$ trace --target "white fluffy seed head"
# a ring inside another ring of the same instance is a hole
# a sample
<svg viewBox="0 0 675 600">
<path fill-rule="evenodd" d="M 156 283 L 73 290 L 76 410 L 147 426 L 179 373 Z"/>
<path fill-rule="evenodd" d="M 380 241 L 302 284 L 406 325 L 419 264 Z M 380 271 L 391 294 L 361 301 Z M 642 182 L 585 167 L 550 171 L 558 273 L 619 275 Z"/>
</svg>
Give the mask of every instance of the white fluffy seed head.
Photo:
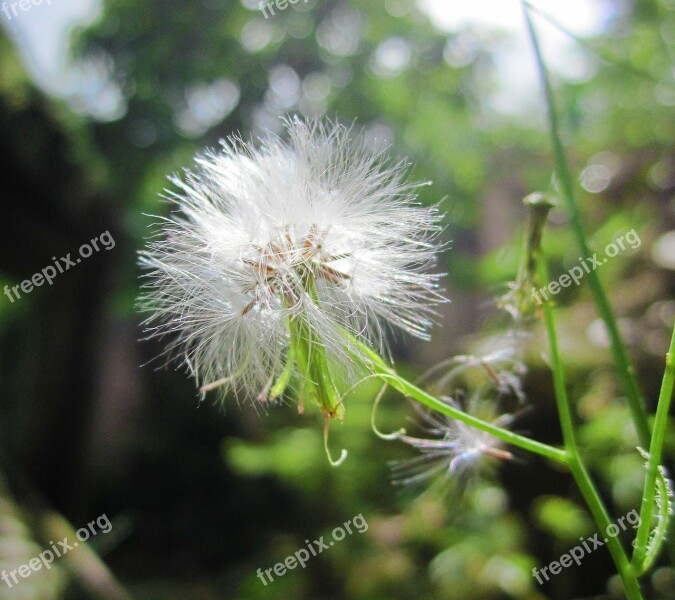
<svg viewBox="0 0 675 600">
<path fill-rule="evenodd" d="M 436 257 L 440 216 L 436 208 L 417 205 L 414 185 L 404 183 L 405 164 L 387 165 L 387 156 L 350 139 L 350 130 L 333 123 L 303 122 L 296 119 L 286 121 L 288 142 L 272 136 L 257 147 L 234 137 L 222 142 L 222 150 L 198 156 L 196 171 L 187 171 L 183 179 L 171 178 L 177 189 L 166 196 L 180 210 L 157 221 L 157 235 L 141 254 L 141 264 L 147 270 L 141 306 L 152 313 L 145 323 L 150 336 L 171 335 L 170 353 L 181 355 L 200 385 L 222 381 L 221 391 L 243 391 L 262 398 L 285 366 L 290 342 L 288 320 L 301 319 L 315 343 L 321 343 L 331 368 L 349 368 L 352 359 L 343 329 L 379 351 L 383 343 L 383 330 L 388 324 L 425 338 L 435 304 L 443 300 L 438 291 L 438 275 L 426 272 Z"/>
</svg>

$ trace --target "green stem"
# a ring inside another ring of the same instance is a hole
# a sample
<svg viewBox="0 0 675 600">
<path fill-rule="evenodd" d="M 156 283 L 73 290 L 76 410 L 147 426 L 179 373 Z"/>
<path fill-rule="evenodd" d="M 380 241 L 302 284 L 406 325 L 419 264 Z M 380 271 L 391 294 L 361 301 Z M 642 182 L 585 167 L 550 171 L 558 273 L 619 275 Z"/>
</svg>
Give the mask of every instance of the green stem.
<svg viewBox="0 0 675 600">
<path fill-rule="evenodd" d="M 653 513 L 656 484 L 668 422 L 668 418 L 675 380 L 675 329 L 674 327 L 668 352 L 666 356 L 665 370 L 660 392 L 653 429 L 653 433 L 649 450 L 649 457 L 640 514 L 641 520 L 638 530 L 633 557 L 633 565 L 638 572 L 642 573 L 646 555 Z"/>
<path fill-rule="evenodd" d="M 556 402 L 560 420 L 565 449 L 569 457 L 569 468 L 599 529 L 605 533 L 611 522 L 609 515 L 596 489 L 580 455 L 576 439 L 571 405 L 566 390 L 564 371 L 559 351 L 552 306 L 547 300 L 543 305 L 544 319 L 549 342 L 549 350 L 553 376 Z M 628 600 L 641 600 L 642 598 L 638 583 L 627 556 L 618 539 L 609 535 L 605 541 L 623 582 Z M 539 259 L 539 275 L 545 281 L 549 280 L 545 262 L 540 254 Z"/>
<path fill-rule="evenodd" d="M 601 531 L 607 532 L 607 527 L 611 524 L 609 516 L 582 461 L 576 456 L 570 462 L 570 469 L 596 523 Z M 643 598 L 636 575 L 626 554 L 617 537 L 608 536 L 605 541 L 622 581 L 626 595 L 628 600 L 643 600 Z"/>
<path fill-rule="evenodd" d="M 551 141 L 560 188 L 569 213 L 572 226 L 580 252 L 586 257 L 591 256 L 580 214 L 575 198 L 573 181 L 560 136 L 558 117 L 551 85 L 535 29 L 532 23 L 527 2 L 521 0 L 529 35 L 534 52 L 546 102 Z M 650 434 L 643 398 L 624 345 L 610 305 L 596 271 L 590 271 L 588 275 L 589 283 L 597 309 L 606 326 L 610 340 L 613 359 L 617 367 L 621 387 L 628 400 L 633 422 L 641 445 L 645 447 L 649 446 Z"/>
<path fill-rule="evenodd" d="M 560 449 L 531 439 L 501 428 L 466 413 L 426 392 L 398 375 L 383 359 L 364 344 L 352 336 L 345 332 L 349 340 L 360 352 L 364 357 L 369 367 L 386 383 L 404 395 L 434 410 L 491 435 L 507 443 L 562 464 L 568 465 L 568 456 L 566 452 Z"/>
</svg>

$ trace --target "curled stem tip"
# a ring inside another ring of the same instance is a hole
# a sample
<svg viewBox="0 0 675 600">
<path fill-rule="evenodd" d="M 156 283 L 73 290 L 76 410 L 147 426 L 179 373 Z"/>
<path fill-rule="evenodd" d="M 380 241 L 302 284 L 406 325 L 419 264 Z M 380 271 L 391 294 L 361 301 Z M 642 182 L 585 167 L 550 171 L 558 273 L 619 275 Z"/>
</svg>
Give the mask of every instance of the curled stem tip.
<svg viewBox="0 0 675 600">
<path fill-rule="evenodd" d="M 328 446 L 328 441 L 329 431 L 331 416 L 326 412 L 324 412 L 324 434 L 323 438 L 324 442 L 324 449 L 329 462 L 333 467 L 338 467 L 347 459 L 348 453 L 346 449 L 341 449 L 340 456 L 337 460 L 334 460 L 331 455 L 330 450 Z"/>
<path fill-rule="evenodd" d="M 387 434 L 384 433 L 379 430 L 376 425 L 376 412 L 380 402 L 388 386 L 385 382 L 377 395 L 374 401 L 371 413 L 371 429 L 379 438 L 387 441 L 391 441 L 401 438 L 399 437 L 406 434 L 405 428 L 401 428 L 397 431 Z"/>
</svg>

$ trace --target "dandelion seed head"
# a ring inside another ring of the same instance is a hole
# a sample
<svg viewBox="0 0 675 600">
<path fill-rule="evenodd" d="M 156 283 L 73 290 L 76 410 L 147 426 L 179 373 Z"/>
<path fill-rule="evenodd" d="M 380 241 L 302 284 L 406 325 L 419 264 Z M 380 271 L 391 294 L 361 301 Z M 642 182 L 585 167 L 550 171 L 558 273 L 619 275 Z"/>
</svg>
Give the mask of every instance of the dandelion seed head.
<svg viewBox="0 0 675 600">
<path fill-rule="evenodd" d="M 156 222 L 157 234 L 141 254 L 140 262 L 146 270 L 141 306 L 151 313 L 145 323 L 149 336 L 170 336 L 168 355 L 181 357 L 201 386 L 217 381 L 223 394 L 233 389 L 262 399 L 286 366 L 290 341 L 289 323 L 301 322 L 312 343 L 320 345 L 333 368 L 349 372 L 353 361 L 343 330 L 381 351 L 386 328 L 395 327 L 424 339 L 433 320 L 433 305 L 443 301 L 438 288 L 439 275 L 427 272 L 435 259 L 441 217 L 435 207 L 423 207 L 416 202 L 417 184 L 405 183 L 406 164 L 390 164 L 384 151 L 374 151 L 350 137 L 350 130 L 337 124 L 286 120 L 287 142 L 273 135 L 256 146 L 234 136 L 223 142 L 220 150 L 198 156 L 195 169 L 172 179 L 175 189 L 166 196 L 179 210 Z"/>
</svg>

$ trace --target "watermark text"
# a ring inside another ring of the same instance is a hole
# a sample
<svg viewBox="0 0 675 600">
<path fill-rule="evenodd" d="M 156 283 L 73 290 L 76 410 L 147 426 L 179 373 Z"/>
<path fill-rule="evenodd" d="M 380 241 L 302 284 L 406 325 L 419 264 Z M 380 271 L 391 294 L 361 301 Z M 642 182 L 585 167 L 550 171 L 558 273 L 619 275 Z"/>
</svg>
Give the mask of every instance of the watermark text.
<svg viewBox="0 0 675 600">
<path fill-rule="evenodd" d="M 115 241 L 109 231 L 107 231 L 79 247 L 79 257 L 72 259 L 70 252 L 64 257 L 58 258 L 52 256 L 53 265 L 49 265 L 43 268 L 40 272 L 36 273 L 29 279 L 23 281 L 15 286 L 11 287 L 8 285 L 4 285 L 4 293 L 12 303 L 21 298 L 20 290 L 25 294 L 29 293 L 36 287 L 40 287 L 46 282 L 51 286 L 57 275 L 61 274 L 80 263 L 85 258 L 89 258 L 95 252 L 100 251 L 99 242 L 102 244 L 103 249 L 110 250 L 115 247 Z"/>
<path fill-rule="evenodd" d="M 532 576 L 535 577 L 539 585 L 543 585 L 542 574 L 546 582 L 550 580 L 548 572 L 552 575 L 557 575 L 565 568 L 570 567 L 574 562 L 579 567 L 583 558 L 598 548 L 602 547 L 608 542 L 609 538 L 614 538 L 622 531 L 627 530 L 626 521 L 633 529 L 637 529 L 641 523 L 641 518 L 637 511 L 634 509 L 617 520 L 617 524 L 611 522 L 607 527 L 605 533 L 607 537 L 600 539 L 598 533 L 591 537 L 586 539 L 580 537 L 581 545 L 576 546 L 561 556 L 557 561 L 553 561 L 548 565 L 540 569 L 532 568 Z"/>
<path fill-rule="evenodd" d="M 580 265 L 574 266 L 556 280 L 539 289 L 532 287 L 531 292 L 532 296 L 540 306 L 543 302 L 540 293 L 545 302 L 549 300 L 548 294 L 557 295 L 562 288 L 567 288 L 573 283 L 578 286 L 582 278 L 588 273 L 595 270 L 622 251 L 627 249 L 626 242 L 633 250 L 641 245 L 641 241 L 634 229 L 625 234 L 616 238 L 615 242 L 608 244 L 605 248 L 605 258 L 599 258 L 597 253 L 585 259 L 579 258 Z"/>
<path fill-rule="evenodd" d="M 11 21 L 12 17 L 17 17 L 19 13 L 18 11 L 25 12 L 29 11 L 34 6 L 38 6 L 44 3 L 44 4 L 51 5 L 53 0 L 19 0 L 15 2 L 2 2 L 1 10 L 9 21 Z"/>
<path fill-rule="evenodd" d="M 282 562 L 276 563 L 274 566 L 264 570 L 258 567 L 257 576 L 265 586 L 268 584 L 265 575 L 272 583 L 274 580 L 272 573 L 279 577 L 283 576 L 287 570 L 294 570 L 299 564 L 303 569 L 312 556 L 314 557 L 333 546 L 336 541 L 340 541 L 344 539 L 347 533 L 352 534 L 352 524 L 358 533 L 362 533 L 368 530 L 368 524 L 362 514 L 360 514 L 345 522 L 342 526 L 336 527 L 331 533 L 331 539 L 325 543 L 323 535 L 317 540 L 311 541 L 305 540 L 306 546 L 297 550 L 294 554 L 290 555 Z"/>
<path fill-rule="evenodd" d="M 259 4 L 259 9 L 262 13 L 265 19 L 275 15 L 274 6 L 280 11 L 284 10 L 290 5 L 296 4 L 301 0 L 272 0 L 268 2 L 261 1 Z M 308 0 L 303 0 L 304 4 L 308 3 Z M 269 10 L 271 14 L 267 15 L 267 10 Z"/>
<path fill-rule="evenodd" d="M 96 519 L 90 522 L 85 526 L 77 530 L 76 535 L 77 541 L 73 541 L 66 537 L 56 543 L 49 541 L 50 548 L 42 551 L 38 556 L 30 559 L 27 564 L 23 564 L 12 570 L 2 570 L 0 577 L 5 583 L 10 588 L 20 583 L 21 579 L 26 579 L 33 573 L 42 569 L 49 570 L 55 559 L 61 557 L 78 546 L 80 542 L 86 542 L 89 538 L 98 534 L 99 532 L 106 533 L 110 532 L 112 528 L 112 524 L 105 513 Z"/>
</svg>

